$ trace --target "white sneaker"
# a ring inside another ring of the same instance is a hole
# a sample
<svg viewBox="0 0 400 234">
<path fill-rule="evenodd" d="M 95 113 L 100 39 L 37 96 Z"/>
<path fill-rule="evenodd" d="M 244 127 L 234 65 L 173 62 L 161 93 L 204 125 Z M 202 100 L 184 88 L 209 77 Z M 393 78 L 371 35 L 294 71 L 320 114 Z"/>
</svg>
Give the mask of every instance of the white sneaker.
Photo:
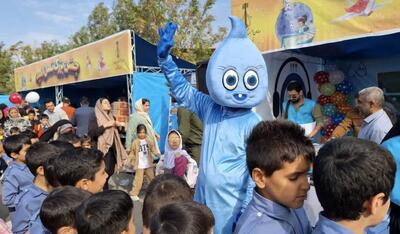
<svg viewBox="0 0 400 234">
<path fill-rule="evenodd" d="M 138 201 L 141 199 L 137 196 L 130 196 L 133 201 Z"/>
</svg>

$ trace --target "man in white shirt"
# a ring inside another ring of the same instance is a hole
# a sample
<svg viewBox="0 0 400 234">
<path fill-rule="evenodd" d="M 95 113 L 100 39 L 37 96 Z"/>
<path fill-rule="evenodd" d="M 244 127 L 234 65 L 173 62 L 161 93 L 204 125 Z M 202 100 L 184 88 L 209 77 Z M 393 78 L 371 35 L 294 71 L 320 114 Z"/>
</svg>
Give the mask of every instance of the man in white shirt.
<svg viewBox="0 0 400 234">
<path fill-rule="evenodd" d="M 384 101 L 384 93 L 380 88 L 376 87 L 369 87 L 360 91 L 357 100 L 357 104 L 356 104 L 364 118 L 362 127 L 358 135 L 358 138 L 370 140 L 380 144 L 385 136 L 393 126 L 391 121 L 387 114 L 383 109 Z"/>
<path fill-rule="evenodd" d="M 46 111 L 45 109 L 44 114 L 48 115 L 49 119 L 49 124 L 52 125 L 60 120 L 64 119 L 69 120 L 69 119 L 65 111 L 61 109 L 56 109 L 54 104 L 52 100 L 51 101 L 50 99 L 45 101 L 45 105 Z"/>
</svg>

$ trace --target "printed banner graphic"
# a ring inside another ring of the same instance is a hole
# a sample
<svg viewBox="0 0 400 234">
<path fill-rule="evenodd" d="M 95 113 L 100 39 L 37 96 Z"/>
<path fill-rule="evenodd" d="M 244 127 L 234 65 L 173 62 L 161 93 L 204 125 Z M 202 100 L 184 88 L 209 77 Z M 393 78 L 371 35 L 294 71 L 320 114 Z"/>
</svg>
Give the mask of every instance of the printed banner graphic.
<svg viewBox="0 0 400 234">
<path fill-rule="evenodd" d="M 398 30 L 400 25 L 400 0 L 232 0 L 232 14 L 241 17 L 248 26 L 249 35 L 261 51 L 269 51 L 284 48 L 297 48 L 306 45 L 318 44 L 326 42 L 339 41 L 345 39 L 362 37 L 368 35 Z"/>
<path fill-rule="evenodd" d="M 26 66 L 15 69 L 14 74 L 16 90 L 22 91 L 61 85 L 104 78 L 133 73 L 133 68 L 131 46 L 131 36 L 130 31 L 123 31 L 123 32 L 113 35 L 97 42 L 92 43 L 72 50 L 44 60 L 36 62 Z"/>
</svg>

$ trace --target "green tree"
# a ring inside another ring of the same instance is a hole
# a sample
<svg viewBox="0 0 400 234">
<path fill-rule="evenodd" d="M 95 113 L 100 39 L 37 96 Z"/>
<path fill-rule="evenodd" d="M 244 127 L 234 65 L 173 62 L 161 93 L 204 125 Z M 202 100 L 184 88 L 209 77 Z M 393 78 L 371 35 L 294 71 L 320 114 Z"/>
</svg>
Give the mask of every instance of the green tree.
<svg viewBox="0 0 400 234">
<path fill-rule="evenodd" d="M 137 6 L 135 22 L 135 31 L 143 37 L 153 43 L 157 43 L 158 39 L 158 28 L 164 26 L 167 20 L 177 23 L 178 27 L 177 33 L 175 37 L 176 44 L 172 52 L 176 55 L 192 62 L 197 62 L 203 60 L 208 59 L 211 54 L 216 43 L 220 41 L 226 33 L 226 28 L 221 27 L 217 30 L 213 32 L 212 25 L 215 19 L 209 12 L 215 3 L 215 0 L 207 0 L 202 7 L 198 0 L 192 0 L 188 1 L 182 0 L 141 0 Z"/>
<path fill-rule="evenodd" d="M 90 41 L 91 43 L 89 32 L 87 27 L 83 26 L 79 31 L 73 34 L 70 38 L 69 44 L 70 48 L 75 48 L 89 43 Z"/>
<path fill-rule="evenodd" d="M 99 3 L 94 9 L 88 18 L 88 22 L 87 27 L 89 32 L 90 40 L 90 41 L 94 41 L 102 39 L 116 32 L 116 26 L 111 19 L 108 9 L 104 4 L 105 3 Z"/>
<path fill-rule="evenodd" d="M 126 30 L 128 29 L 133 30 L 135 26 L 135 20 L 136 8 L 132 0 L 115 0 L 113 5 L 112 18 L 117 27 L 117 31 L 121 31 Z"/>
<path fill-rule="evenodd" d="M 4 43 L 0 42 L 0 93 L 4 93 L 7 94 L 15 90 L 13 78 L 13 73 L 14 65 L 12 56 L 12 52 L 9 51 L 11 50 L 6 49 Z"/>
</svg>

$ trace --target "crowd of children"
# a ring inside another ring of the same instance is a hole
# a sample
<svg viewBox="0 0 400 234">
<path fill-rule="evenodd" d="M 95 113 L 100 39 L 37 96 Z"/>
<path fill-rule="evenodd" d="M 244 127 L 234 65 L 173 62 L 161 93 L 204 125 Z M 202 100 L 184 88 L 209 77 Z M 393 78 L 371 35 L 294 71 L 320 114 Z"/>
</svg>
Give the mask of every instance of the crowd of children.
<svg viewBox="0 0 400 234">
<path fill-rule="evenodd" d="M 1 191 L 2 203 L 8 210 L 11 229 L 7 233 L 102 233 L 107 234 L 136 233 L 134 200 L 138 202 L 144 178 L 147 177 L 149 183 L 146 189 L 143 202 L 142 217 L 144 234 L 184 233 L 197 234 L 212 234 L 215 223 L 214 215 L 208 207 L 193 201 L 193 188 L 195 184 L 197 164 L 184 149 L 179 131 L 173 130 L 168 133 L 164 155 L 159 155 L 152 142 L 148 139 L 146 126 L 142 124 L 137 125 L 137 138 L 133 140 L 129 153 L 129 163 L 135 172 L 132 189 L 129 193 L 119 190 L 103 190 L 108 177 L 103 153 L 93 148 L 89 137 L 78 138 L 73 132 L 61 133 L 56 140 L 38 142 L 38 135 L 45 133 L 47 117 L 43 115 L 40 121 L 28 117 L 31 126 L 40 126 L 42 132 L 31 129 L 10 128 L 1 141 L 0 169 L 2 173 L 2 186 Z M 374 142 L 348 137 L 329 141 L 317 153 L 310 139 L 304 136 L 304 130 L 298 125 L 285 121 L 262 121 L 254 128 L 247 140 L 246 149 L 247 168 L 255 185 L 252 199 L 245 210 L 237 218 L 232 233 L 278 233 L 310 234 L 331 233 L 354 233 L 359 234 L 400 233 L 399 223 L 398 193 L 392 192 L 396 176 L 396 156 Z M 309 220 L 309 216 L 303 206 L 310 189 L 310 182 L 315 188 L 318 202 L 323 210 L 314 226 Z M 394 153 L 395 144 L 386 147 Z M 28 112 L 28 116 L 34 116 L 34 112 Z M 0 228 L 5 224 L 0 221 Z"/>
</svg>

